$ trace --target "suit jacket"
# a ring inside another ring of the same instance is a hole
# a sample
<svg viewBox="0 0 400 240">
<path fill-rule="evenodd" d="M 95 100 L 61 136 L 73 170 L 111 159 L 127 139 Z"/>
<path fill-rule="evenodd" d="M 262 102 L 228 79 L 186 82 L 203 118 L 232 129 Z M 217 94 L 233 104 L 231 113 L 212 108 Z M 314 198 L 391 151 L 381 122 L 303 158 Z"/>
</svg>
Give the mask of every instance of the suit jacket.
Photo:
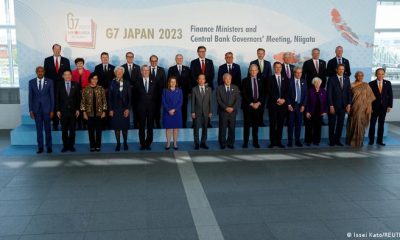
<svg viewBox="0 0 400 240">
<path fill-rule="evenodd" d="M 29 81 L 29 111 L 35 113 L 49 113 L 53 111 L 55 107 L 54 84 L 52 80 L 48 78 L 44 78 L 43 88 L 41 91 L 38 89 L 37 82 L 37 78 L 35 78 Z"/>
<path fill-rule="evenodd" d="M 108 96 L 108 105 L 109 111 L 113 111 L 118 108 L 119 109 L 130 109 L 131 105 L 131 92 L 130 82 L 127 80 L 123 80 L 123 88 L 121 93 L 120 90 L 120 86 L 118 81 L 114 80 L 113 80 L 111 84 L 110 84 Z"/>
<path fill-rule="evenodd" d="M 146 92 L 145 86 L 142 77 L 137 83 L 137 84 L 135 92 L 136 97 L 139 104 L 137 104 L 138 112 L 139 114 L 143 114 L 145 112 L 144 109 L 154 109 L 157 99 L 158 101 L 159 86 L 154 79 L 153 79 L 150 75 L 149 80 L 148 92 Z"/>
<path fill-rule="evenodd" d="M 316 106 L 317 100 L 317 95 L 320 99 L 320 113 L 327 113 L 327 92 L 322 88 L 319 89 L 320 94 L 318 95 L 316 93 L 316 91 L 314 87 L 313 87 L 308 90 L 307 98 L 306 111 L 312 115 L 314 112 Z"/>
<path fill-rule="evenodd" d="M 295 103 L 296 97 L 296 92 L 295 79 L 293 78 L 289 80 L 289 91 L 288 104 L 292 105 L 293 106 L 296 102 Z M 302 106 L 306 106 L 307 102 L 307 90 L 308 88 L 305 80 L 304 79 L 300 79 L 300 93 L 301 91 L 300 104 Z"/>
<path fill-rule="evenodd" d="M 192 90 L 191 113 L 195 113 L 196 114 L 196 118 L 200 116 L 207 117 L 208 117 L 209 112 L 210 114 L 212 110 L 212 91 L 211 87 L 207 86 L 205 86 L 205 91 L 204 96 L 201 95 L 199 86 L 195 86 Z"/>
<path fill-rule="evenodd" d="M 336 108 L 345 108 L 349 103 L 350 105 L 352 100 L 351 93 L 351 89 L 350 80 L 347 76 L 343 76 L 343 91 L 340 85 L 339 78 L 336 76 L 329 78 L 328 82 L 327 91 L 327 100 L 328 106 L 334 106 L 336 110 Z"/>
<path fill-rule="evenodd" d="M 285 66 L 286 66 L 283 62 L 282 64 L 282 69 L 281 74 L 285 79 L 289 79 L 289 77 L 287 75 Z M 294 78 L 294 71 L 295 65 L 291 64 L 289 64 L 290 74 L 291 78 Z"/>
<path fill-rule="evenodd" d="M 155 79 L 152 75 L 152 68 L 150 65 L 150 74 L 152 77 L 152 78 L 158 86 L 157 85 L 158 95 L 157 95 L 159 100 L 161 100 L 162 90 L 167 87 L 167 82 L 165 70 L 163 67 L 157 66 L 156 74 Z"/>
<path fill-rule="evenodd" d="M 95 66 L 95 71 L 94 71 L 98 76 L 98 85 L 102 86 L 103 88 L 103 89 L 107 90 L 108 88 L 115 76 L 114 77 L 114 72 L 115 66 L 111 64 L 108 64 L 108 71 L 106 72 L 104 72 L 103 64 L 101 63 Z"/>
<path fill-rule="evenodd" d="M 328 61 L 327 68 L 327 77 L 332 77 L 336 75 L 336 69 L 338 64 L 336 56 Z M 344 75 L 348 77 L 350 77 L 351 76 L 350 63 L 347 59 L 342 57 L 342 64 L 346 65 L 345 66 L 345 70 Z"/>
<path fill-rule="evenodd" d="M 242 80 L 242 88 L 243 86 L 242 93 L 242 106 L 243 108 L 247 108 L 249 107 L 251 103 L 259 102 L 262 103 L 265 99 L 265 91 L 262 89 L 265 89 L 264 85 L 264 81 L 261 80 L 261 77 L 257 77 L 258 91 L 258 99 L 254 99 L 253 94 L 252 81 L 251 77 L 247 77 Z"/>
<path fill-rule="evenodd" d="M 231 84 L 233 84 L 240 88 L 241 90 L 241 79 L 242 79 L 240 66 L 238 64 L 234 63 L 232 63 L 231 70 L 230 74 L 232 75 L 232 80 Z M 218 76 L 218 85 L 222 85 L 224 84 L 223 79 L 223 75 L 226 73 L 228 73 L 228 67 L 226 63 L 220 66 L 219 65 Z"/>
<path fill-rule="evenodd" d="M 78 83 L 71 81 L 71 87 L 69 96 L 65 85 L 65 81 L 61 81 L 56 89 L 56 111 L 60 111 L 62 116 L 68 114 L 75 114 L 76 111 L 80 109 L 80 105 L 81 95 L 79 83 Z"/>
<path fill-rule="evenodd" d="M 218 86 L 216 94 L 218 106 L 218 111 L 220 114 L 224 112 L 227 113 L 225 110 L 228 106 L 234 108 L 234 112 L 230 113 L 232 114 L 236 114 L 240 101 L 239 102 L 240 95 L 240 91 L 238 87 L 236 85 L 232 84 L 230 86 L 230 91 L 229 100 L 226 91 L 226 87 L 223 83 L 223 85 Z"/>
<path fill-rule="evenodd" d="M 183 93 L 183 97 L 184 99 L 188 97 L 188 95 L 191 91 L 192 78 L 192 74 L 190 68 L 186 66 L 182 65 L 181 75 L 179 73 L 177 65 L 173 65 L 175 66 L 171 66 L 168 70 L 168 75 L 167 79 L 168 79 L 172 76 L 176 77 L 179 88 L 181 88 Z"/>
<path fill-rule="evenodd" d="M 324 88 L 325 88 L 326 82 L 326 62 L 323 60 L 319 59 L 319 69 L 318 74 L 314 64 L 313 59 L 308 59 L 310 60 L 305 61 L 303 65 L 303 73 L 302 78 L 306 79 L 307 85 L 310 89 L 313 85 L 312 84 L 312 80 L 314 77 L 318 77 L 322 80 L 321 87 Z"/>
<path fill-rule="evenodd" d="M 129 74 L 128 65 L 127 63 L 126 63 L 121 66 L 125 69 L 125 70 L 123 78 L 130 83 L 131 86 L 134 86 L 137 81 L 142 78 L 141 77 L 140 66 L 136 64 L 132 63 L 132 70 L 131 75 Z"/>
<path fill-rule="evenodd" d="M 213 81 L 214 81 L 215 72 L 214 68 L 213 61 L 207 58 L 205 58 L 205 72 L 206 82 L 211 89 L 214 89 L 214 85 Z M 201 67 L 201 63 L 199 58 L 198 58 L 191 61 L 190 67 L 192 75 L 192 86 L 196 86 L 198 85 L 197 80 L 198 76 L 203 73 L 202 72 Z"/>
<path fill-rule="evenodd" d="M 69 59 L 61 56 L 60 59 L 59 66 L 59 70 L 57 74 L 54 60 L 54 56 L 50 56 L 46 58 L 45 59 L 44 61 L 45 77 L 50 79 L 54 81 L 54 87 L 57 87 L 57 83 L 63 81 L 62 74 L 63 76 L 64 71 L 69 70 L 71 70 L 70 63 Z"/>
<path fill-rule="evenodd" d="M 281 87 L 279 92 L 278 83 L 275 75 L 272 75 L 270 79 L 267 82 L 268 100 L 267 105 L 270 110 L 278 108 L 287 106 L 289 98 L 289 80 L 281 75 Z M 281 106 L 278 106 L 276 102 L 279 98 L 284 99 L 285 99 L 285 104 Z"/>
<path fill-rule="evenodd" d="M 372 80 L 374 81 L 369 82 L 369 84 L 374 94 L 376 99 L 372 102 L 372 107 L 373 111 L 384 110 L 389 107 L 390 108 L 394 107 L 393 106 L 393 94 L 392 89 L 391 82 L 387 80 L 383 80 L 382 89 L 382 94 L 379 93 L 378 83 L 377 80 Z"/>
<path fill-rule="evenodd" d="M 272 76 L 272 71 L 271 64 L 269 61 L 265 60 L 263 60 L 264 62 L 264 67 L 263 72 L 261 72 L 259 63 L 258 59 L 251 61 L 249 66 L 250 68 L 250 65 L 255 64 L 258 66 L 259 70 L 258 76 L 262 79 L 261 80 L 265 81 L 270 78 L 271 74 Z M 250 74 L 247 75 L 250 76 Z"/>
</svg>

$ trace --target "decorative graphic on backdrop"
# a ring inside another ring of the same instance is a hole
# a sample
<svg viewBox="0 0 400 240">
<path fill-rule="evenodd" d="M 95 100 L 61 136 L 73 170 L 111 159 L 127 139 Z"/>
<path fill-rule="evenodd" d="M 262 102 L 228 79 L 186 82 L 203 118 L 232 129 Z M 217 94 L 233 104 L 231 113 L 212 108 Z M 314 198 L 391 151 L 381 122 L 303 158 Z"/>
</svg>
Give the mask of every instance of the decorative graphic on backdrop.
<svg viewBox="0 0 400 240">
<path fill-rule="evenodd" d="M 66 30 L 66 41 L 70 47 L 87 48 L 95 48 L 96 38 L 96 25 L 94 21 L 89 17 L 78 17 L 73 15 L 73 13 L 67 13 Z"/>
</svg>

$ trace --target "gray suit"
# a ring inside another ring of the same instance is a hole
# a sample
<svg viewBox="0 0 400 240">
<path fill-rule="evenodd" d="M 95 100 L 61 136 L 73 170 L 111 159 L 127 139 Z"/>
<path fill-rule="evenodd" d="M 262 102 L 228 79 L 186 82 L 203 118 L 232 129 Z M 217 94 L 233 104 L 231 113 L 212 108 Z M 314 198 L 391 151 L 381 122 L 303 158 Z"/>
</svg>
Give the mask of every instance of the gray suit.
<svg viewBox="0 0 400 240">
<path fill-rule="evenodd" d="M 225 147 L 227 143 L 229 147 L 234 147 L 235 135 L 236 114 L 240 101 L 239 97 L 240 95 L 239 88 L 235 85 L 231 84 L 229 87 L 230 90 L 228 94 L 227 87 L 223 84 L 218 87 L 216 93 L 218 106 L 219 120 L 219 143 L 221 147 Z M 227 107 L 235 108 L 233 112 L 229 113 L 226 110 Z M 226 130 L 228 127 L 228 139 L 226 139 Z"/>
<path fill-rule="evenodd" d="M 201 127 L 202 129 L 201 144 L 205 144 L 207 137 L 208 116 L 212 109 L 212 89 L 204 85 L 205 91 L 204 95 L 201 94 L 199 85 L 192 89 L 192 99 L 191 114 L 195 113 L 194 126 L 194 141 L 197 146 L 199 143 L 199 128 Z"/>
</svg>

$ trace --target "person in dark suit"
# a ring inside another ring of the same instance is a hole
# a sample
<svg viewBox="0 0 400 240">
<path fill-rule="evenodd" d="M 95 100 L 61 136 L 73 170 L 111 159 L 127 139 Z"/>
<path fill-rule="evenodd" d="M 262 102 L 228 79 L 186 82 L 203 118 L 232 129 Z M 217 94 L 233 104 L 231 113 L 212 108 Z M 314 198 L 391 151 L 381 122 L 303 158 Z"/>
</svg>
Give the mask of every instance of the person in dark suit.
<svg viewBox="0 0 400 240">
<path fill-rule="evenodd" d="M 258 130 L 260 123 L 259 119 L 262 113 L 262 102 L 264 101 L 265 95 L 264 87 L 263 82 L 258 74 L 259 69 L 256 64 L 252 64 L 249 68 L 249 76 L 242 80 L 242 106 L 244 119 L 243 136 L 243 148 L 248 148 L 248 144 L 250 132 L 250 127 L 252 128 L 252 132 L 253 146 L 256 148 L 260 148 L 258 137 Z"/>
<path fill-rule="evenodd" d="M 138 81 L 135 93 L 139 102 L 137 110 L 138 110 L 139 120 L 139 132 L 140 150 L 151 150 L 151 146 L 153 139 L 154 117 L 154 112 L 160 109 L 156 108 L 158 99 L 157 95 L 159 92 L 158 88 L 159 86 L 150 74 L 150 67 L 147 65 L 142 65 L 141 70 L 142 79 Z M 147 127 L 147 135 L 145 131 Z"/>
<path fill-rule="evenodd" d="M 71 70 L 70 63 L 69 59 L 64 57 L 60 55 L 61 53 L 61 45 L 55 43 L 52 47 L 53 55 L 48 57 L 44 59 L 44 65 L 45 77 L 49 79 L 53 80 L 55 91 L 58 86 L 58 82 L 59 83 L 63 81 L 62 76 L 65 70 Z M 58 116 L 54 116 L 53 119 L 53 128 L 56 132 L 58 130 L 59 120 Z M 54 112 L 55 108 L 53 111 Z"/>
<path fill-rule="evenodd" d="M 79 83 L 72 81 L 72 74 L 69 70 L 65 70 L 63 74 L 63 80 L 57 88 L 56 95 L 56 111 L 57 115 L 61 122 L 62 135 L 63 147 L 61 151 L 62 152 L 70 151 L 75 153 L 75 131 L 76 121 L 80 114 L 80 106 L 81 92 L 80 88 Z"/>
<path fill-rule="evenodd" d="M 170 77 L 175 77 L 177 80 L 177 84 L 180 88 L 182 91 L 183 96 L 182 109 L 182 127 L 186 129 L 187 119 L 187 115 L 188 113 L 187 108 L 189 95 L 191 92 L 192 76 L 190 68 L 187 66 L 183 65 L 183 55 L 181 54 L 177 54 L 175 58 L 176 64 L 177 65 L 171 66 L 168 70 L 168 79 L 172 78 Z"/>
<path fill-rule="evenodd" d="M 294 128 L 295 144 L 296 146 L 301 147 L 303 146 L 300 140 L 300 136 L 301 132 L 303 116 L 307 101 L 307 85 L 304 79 L 301 78 L 302 73 L 302 69 L 300 67 L 296 67 L 294 71 L 293 77 L 289 81 L 289 89 L 288 108 L 289 112 L 288 131 L 288 147 L 292 147 L 293 141 L 293 130 Z"/>
<path fill-rule="evenodd" d="M 287 52 L 283 54 L 283 58 L 282 69 L 281 75 L 286 79 L 291 79 L 294 77 L 294 73 L 295 65 L 294 65 L 290 63 L 291 59 L 291 54 L 288 52 Z"/>
<path fill-rule="evenodd" d="M 267 148 L 272 148 L 275 146 L 282 148 L 285 146 L 282 143 L 282 135 L 283 127 L 288 108 L 289 86 L 289 79 L 284 78 L 281 74 L 282 68 L 282 64 L 279 62 L 275 62 L 273 66 L 275 74 L 273 75 L 267 83 L 268 95 L 268 100 L 267 104 L 269 116 L 269 121 L 270 125 L 269 127 L 270 139 L 270 143 Z"/>
<path fill-rule="evenodd" d="M 54 85 L 52 80 L 44 77 L 45 73 L 45 68 L 39 65 L 36 69 L 37 77 L 29 81 L 29 109 L 30 117 L 35 120 L 38 146 L 37 154 L 43 153 L 44 146 L 43 139 L 43 128 L 45 131 L 46 137 L 46 141 L 47 153 L 52 153 L 52 146 L 51 125 L 50 121 L 54 114 L 53 110 L 55 109 Z"/>
<path fill-rule="evenodd" d="M 108 95 L 108 89 L 111 83 L 115 76 L 114 77 L 114 72 L 115 66 L 109 63 L 109 54 L 106 52 L 102 52 L 100 56 L 101 58 L 101 63 L 95 66 L 95 70 L 94 71 L 96 74 L 98 78 L 98 83 L 97 85 L 101 86 L 105 91 L 106 95 L 106 99 Z M 108 113 L 107 109 L 106 112 L 105 117 L 101 119 L 103 129 L 111 129 L 111 120 Z"/>
<path fill-rule="evenodd" d="M 218 75 L 218 85 L 223 85 L 224 83 L 223 76 L 225 73 L 229 73 L 231 75 L 232 79 L 231 81 L 233 85 L 237 86 L 240 90 L 241 88 L 241 79 L 242 79 L 240 66 L 232 61 L 234 60 L 233 56 L 233 52 L 227 52 L 225 55 L 225 57 L 226 63 L 219 66 Z"/>
<path fill-rule="evenodd" d="M 192 86 L 197 86 L 197 84 L 198 76 L 201 74 L 205 75 L 206 85 L 212 89 L 213 91 L 214 87 L 214 76 L 215 74 L 214 65 L 212 60 L 205 57 L 206 55 L 206 47 L 204 46 L 200 46 L 197 48 L 198 58 L 191 61 L 190 67 L 192 75 Z"/>
<path fill-rule="evenodd" d="M 318 48 L 314 48 L 313 50 L 312 48 L 312 58 L 304 62 L 303 67 L 303 74 L 302 78 L 306 79 L 307 86 L 310 88 L 314 85 L 312 85 L 312 80 L 316 77 L 320 78 L 322 81 L 321 87 L 325 89 L 326 83 L 326 75 L 327 77 L 326 70 L 326 62 L 323 60 L 319 59 L 320 55 L 320 51 Z"/>
<path fill-rule="evenodd" d="M 130 83 L 131 95 L 131 101 L 130 105 L 132 106 L 133 118 L 133 125 L 135 129 L 138 129 L 138 114 L 136 110 L 136 109 L 138 102 L 134 95 L 134 89 L 137 82 L 141 79 L 141 75 L 140 66 L 134 63 L 134 53 L 132 52 L 127 52 L 125 56 L 126 56 L 126 63 L 121 66 L 124 68 L 124 73 L 123 78 L 124 80 L 129 82 Z"/>
<path fill-rule="evenodd" d="M 253 64 L 255 64 L 258 68 L 258 78 L 260 78 L 262 82 L 262 84 L 265 88 L 267 85 L 267 80 L 272 76 L 272 72 L 271 63 L 268 61 L 264 59 L 266 54 L 265 49 L 261 48 L 257 48 L 257 59 L 251 62 L 250 63 L 249 67 Z M 266 126 L 264 123 L 264 116 L 265 102 L 266 98 L 263 98 L 261 104 L 262 104 L 261 111 L 261 115 L 259 118 L 259 122 L 260 120 L 259 126 L 263 126 L 262 127 Z M 267 89 L 263 88 L 264 93 L 262 94 L 266 95 L 267 93 Z"/>
<path fill-rule="evenodd" d="M 329 145 L 332 146 L 336 145 L 343 146 L 341 139 L 344 122 L 345 114 L 350 112 L 351 100 L 352 102 L 350 79 L 344 75 L 345 67 L 343 64 L 339 64 L 336 71 L 337 75 L 333 77 L 329 78 L 328 82 L 327 91 L 327 101 L 329 108 L 329 113 L 328 117 L 329 125 Z"/>
<path fill-rule="evenodd" d="M 129 112 L 131 107 L 131 85 L 129 81 L 123 78 L 125 72 L 124 67 L 120 66 L 115 68 L 114 73 L 116 77 L 112 82 L 109 88 L 108 101 L 109 113 L 111 120 L 111 125 L 114 130 L 117 143 L 115 151 L 120 151 L 121 146 L 120 139 L 121 132 L 122 130 L 123 141 L 123 145 L 124 151 L 128 151 L 128 145 L 127 140 L 128 136 L 128 132 L 130 124 Z"/>
<path fill-rule="evenodd" d="M 210 148 L 206 145 L 207 135 L 208 121 L 212 115 L 211 111 L 212 109 L 212 88 L 206 85 L 206 77 L 203 73 L 198 76 L 198 85 L 192 89 L 192 99 L 191 104 L 192 104 L 191 108 L 192 118 L 194 122 L 193 134 L 194 136 L 195 149 L 198 151 L 199 147 L 206 149 Z M 199 145 L 199 129 L 202 128 L 201 142 Z"/>
<path fill-rule="evenodd" d="M 221 149 L 225 149 L 226 146 L 231 149 L 234 149 L 235 136 L 236 114 L 239 106 L 240 92 L 239 87 L 232 83 L 232 77 L 229 73 L 225 73 L 222 77 L 224 84 L 218 86 L 216 94 L 218 106 L 219 120 L 219 133 L 218 137 L 220 146 Z M 226 130 L 228 127 L 228 138 L 226 138 Z"/>
<path fill-rule="evenodd" d="M 155 55 L 151 55 L 149 60 L 150 62 L 150 73 L 151 77 L 155 82 L 157 85 L 157 91 L 155 96 L 156 98 L 156 103 L 154 111 L 154 118 L 156 128 L 159 129 L 161 128 L 161 118 L 162 96 L 162 91 L 167 85 L 166 73 L 163 67 L 158 66 L 158 57 Z"/>
<path fill-rule="evenodd" d="M 385 70 L 382 68 L 378 68 L 375 72 L 376 80 L 370 82 L 369 84 L 374 94 L 376 99 L 372 103 L 372 112 L 369 129 L 369 145 L 373 145 L 375 138 L 375 130 L 377 119 L 378 121 L 377 144 L 381 146 L 385 146 L 385 143 L 383 143 L 384 126 L 386 114 L 390 112 L 393 106 L 393 93 L 391 83 L 390 81 L 384 79 L 385 74 Z"/>
<path fill-rule="evenodd" d="M 338 64 L 343 64 L 345 67 L 344 75 L 348 77 L 352 76 L 351 75 L 350 63 L 349 60 L 343 57 L 343 47 L 341 46 L 337 46 L 335 50 L 335 52 L 336 56 L 328 61 L 327 68 L 327 77 L 334 77 L 336 74 L 336 68 Z"/>
</svg>

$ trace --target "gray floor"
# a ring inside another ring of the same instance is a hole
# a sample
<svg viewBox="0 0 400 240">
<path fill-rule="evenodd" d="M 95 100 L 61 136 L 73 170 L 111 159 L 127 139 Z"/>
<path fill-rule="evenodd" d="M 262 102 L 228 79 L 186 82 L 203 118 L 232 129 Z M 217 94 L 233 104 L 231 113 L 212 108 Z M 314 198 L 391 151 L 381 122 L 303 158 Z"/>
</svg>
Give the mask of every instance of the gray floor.
<svg viewBox="0 0 400 240">
<path fill-rule="evenodd" d="M 185 152 L 116 154 L 112 153 L 63 155 L 0 155 L 0 239 L 80 240 L 105 239 L 109 240 L 132 239 L 235 239 L 246 240 L 269 239 L 354 239 L 346 234 L 400 232 L 400 150 L 396 144 L 382 148 L 374 146 L 360 149 L 326 147 L 285 150 L 252 150 Z M 0 132 L 0 149 L 8 146 L 7 133 Z M 392 131 L 390 137 L 395 144 L 400 136 Z"/>
</svg>

